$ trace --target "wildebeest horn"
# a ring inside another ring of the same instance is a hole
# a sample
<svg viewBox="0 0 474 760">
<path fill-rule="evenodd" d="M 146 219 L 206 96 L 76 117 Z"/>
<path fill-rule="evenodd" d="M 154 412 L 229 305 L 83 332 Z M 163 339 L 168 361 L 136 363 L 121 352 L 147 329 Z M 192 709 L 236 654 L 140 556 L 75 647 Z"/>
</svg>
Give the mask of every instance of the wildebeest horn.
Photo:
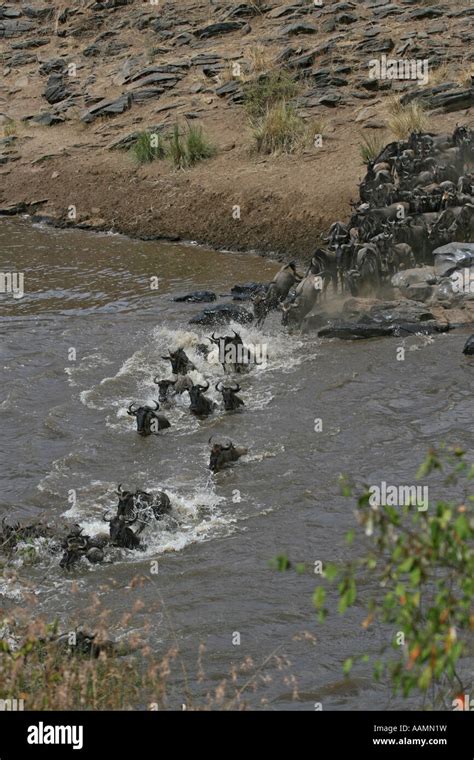
<svg viewBox="0 0 474 760">
<path fill-rule="evenodd" d="M 233 331 L 235 336 L 239 338 L 241 337 L 240 334 L 238 334 L 234 329 Z"/>
<path fill-rule="evenodd" d="M 207 391 L 209 387 L 209 383 L 207 380 L 206 386 L 205 386 L 198 384 L 194 387 L 198 387 L 201 391 Z"/>
<path fill-rule="evenodd" d="M 119 484 L 118 484 L 116 493 L 119 495 L 122 495 L 123 491 L 121 483 Z"/>
<path fill-rule="evenodd" d="M 108 518 L 109 512 L 108 510 L 103 516 L 103 520 L 106 522 L 110 522 L 112 518 Z"/>
<path fill-rule="evenodd" d="M 215 386 L 216 391 L 218 391 L 219 393 L 220 390 L 218 386 L 220 385 L 222 381 L 218 381 Z"/>
<path fill-rule="evenodd" d="M 229 450 L 232 446 L 232 442 L 228 442 L 230 443 L 226 446 L 222 446 L 222 449 L 225 450 Z"/>
<path fill-rule="evenodd" d="M 167 360 L 169 361 L 171 357 L 171 355 L 169 356 L 161 356 L 162 359 Z"/>
<path fill-rule="evenodd" d="M 232 390 L 235 393 L 239 392 L 241 389 L 240 385 L 237 383 L 235 388 L 230 390 Z"/>
<path fill-rule="evenodd" d="M 87 538 L 80 536 L 74 536 L 67 539 L 66 544 L 67 542 L 67 548 L 72 548 L 81 549 L 86 548 L 87 544 Z"/>
<path fill-rule="evenodd" d="M 159 384 L 160 381 L 158 380 L 158 376 L 155 376 L 153 380 L 153 381 L 155 384 Z"/>
<path fill-rule="evenodd" d="M 156 406 L 154 411 L 157 411 L 158 410 L 160 406 L 158 401 L 154 400 L 153 399 L 153 404 L 154 402 Z"/>
<path fill-rule="evenodd" d="M 135 404 L 135 402 L 132 402 L 129 406 L 127 410 L 127 413 L 130 415 L 135 415 L 136 413 L 136 412 L 132 410 L 132 406 L 136 405 Z"/>
</svg>

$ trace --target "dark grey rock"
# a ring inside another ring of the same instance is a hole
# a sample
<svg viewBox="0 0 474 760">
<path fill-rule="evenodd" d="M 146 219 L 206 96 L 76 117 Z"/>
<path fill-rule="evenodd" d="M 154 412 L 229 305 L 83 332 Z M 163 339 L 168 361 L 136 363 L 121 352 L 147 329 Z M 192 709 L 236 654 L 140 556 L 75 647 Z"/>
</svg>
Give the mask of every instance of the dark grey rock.
<svg viewBox="0 0 474 760">
<path fill-rule="evenodd" d="M 156 87 L 154 88 L 143 88 L 133 91 L 132 95 L 133 101 L 138 103 L 144 101 L 160 97 L 165 91 L 163 88 Z"/>
<path fill-rule="evenodd" d="M 123 113 L 131 107 L 132 101 L 132 97 L 130 93 L 126 93 L 115 100 L 102 100 L 82 114 L 81 121 L 86 123 L 90 123 L 100 116 L 111 116 Z"/>
<path fill-rule="evenodd" d="M 244 22 L 238 21 L 224 21 L 211 24 L 205 27 L 198 29 L 193 34 L 200 39 L 204 39 L 235 31 L 241 30 L 245 26 Z"/>
<path fill-rule="evenodd" d="M 219 305 L 205 309 L 193 317 L 189 322 L 191 324 L 198 324 L 208 326 L 226 324 L 232 321 L 238 322 L 240 324 L 248 324 L 252 322 L 254 318 L 252 313 L 241 307 L 230 304 L 219 304 Z"/>
<path fill-rule="evenodd" d="M 48 112 L 33 117 L 31 121 L 38 125 L 45 126 L 53 126 L 62 123 L 65 121 L 64 117 L 54 113 Z"/>
<path fill-rule="evenodd" d="M 286 36 L 290 36 L 304 34 L 313 34 L 317 33 L 317 28 L 311 24 L 307 22 L 295 22 L 297 23 L 290 24 L 286 26 L 281 30 L 281 34 Z"/>
<path fill-rule="evenodd" d="M 434 270 L 437 276 L 443 277 L 449 275 L 458 269 L 462 269 L 466 267 L 474 267 L 474 243 L 452 242 L 437 248 L 433 251 L 434 263 Z"/>
<path fill-rule="evenodd" d="M 377 53 L 390 52 L 394 48 L 395 44 L 391 38 L 386 38 L 382 39 L 372 39 L 366 40 L 360 43 L 356 47 L 356 49 L 365 53 Z"/>
<path fill-rule="evenodd" d="M 215 293 L 210 291 L 194 291 L 194 292 L 181 296 L 174 297 L 173 300 L 175 302 L 188 302 L 192 303 L 207 302 L 212 302 L 217 300 L 217 297 Z"/>
<path fill-rule="evenodd" d="M 468 355 L 474 355 L 474 335 L 471 335 L 467 340 L 464 346 L 463 350 L 463 354 Z"/>
<path fill-rule="evenodd" d="M 215 90 L 216 94 L 220 97 L 224 97 L 235 93 L 241 89 L 241 86 L 239 82 L 235 80 L 231 80 L 222 85 Z"/>
<path fill-rule="evenodd" d="M 12 19 L 4 19 L 0 21 L 0 38 L 11 38 L 20 36 L 31 31 L 35 28 L 36 24 L 31 21 Z"/>
<path fill-rule="evenodd" d="M 48 45 L 50 43 L 50 39 L 46 38 L 35 38 L 31 39 L 11 44 L 12 49 L 18 50 L 36 48 Z"/>
<path fill-rule="evenodd" d="M 62 59 L 52 59 L 43 63 L 42 63 L 39 69 L 39 73 L 42 75 L 49 75 L 53 73 L 63 73 L 67 67 L 66 62 Z"/>
<path fill-rule="evenodd" d="M 426 7 L 417 8 L 410 12 L 408 15 L 409 20 L 419 20 L 427 18 L 434 18 L 439 17 L 444 15 L 444 10 L 438 6 L 430 6 Z"/>
<path fill-rule="evenodd" d="M 62 74 L 51 74 L 48 80 L 46 88 L 44 92 L 44 97 L 50 104 L 54 104 L 64 100 L 71 95 L 71 92 L 66 85 Z"/>
</svg>

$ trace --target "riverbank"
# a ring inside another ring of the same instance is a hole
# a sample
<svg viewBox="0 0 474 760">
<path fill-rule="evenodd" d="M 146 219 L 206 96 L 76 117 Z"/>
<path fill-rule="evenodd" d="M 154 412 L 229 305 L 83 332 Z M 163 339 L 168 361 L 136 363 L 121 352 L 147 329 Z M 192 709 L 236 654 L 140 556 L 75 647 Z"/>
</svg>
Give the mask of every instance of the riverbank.
<svg viewBox="0 0 474 760">
<path fill-rule="evenodd" d="M 365 173 L 360 148 L 365 138 L 387 142 L 394 138 L 388 125 L 388 97 L 420 88 L 416 82 L 368 82 L 368 62 L 375 52 L 407 47 L 429 57 L 433 70 L 431 84 L 453 81 L 456 93 L 468 74 L 465 23 L 470 10 L 463 0 L 423 16 L 409 3 L 384 15 L 383 4 L 364 3 L 345 14 L 328 1 L 322 9 L 298 1 L 289 6 L 269 2 L 257 12 L 256 6 L 209 7 L 207 3 L 185 1 L 179 10 L 171 3 L 158 8 L 134 2 L 84 4 L 72 9 L 58 0 L 51 7 L 30 11 L 12 7 L 0 25 L 0 36 L 5 37 L 4 76 L 0 86 L 0 122 L 4 131 L 0 156 L 0 208 L 24 207 L 63 223 L 112 230 L 135 237 L 192 240 L 216 249 L 249 250 L 306 260 L 334 220 L 349 218 L 351 200 L 357 200 L 357 185 Z M 254 132 L 241 96 L 244 83 L 286 65 L 298 84 L 294 104 L 310 133 L 323 135 L 289 156 L 256 153 Z M 169 133 L 175 125 L 197 124 L 217 151 L 215 155 L 186 170 L 176 170 L 165 159 L 138 166 L 129 150 L 115 149 L 141 130 Z M 429 112 L 430 132 L 452 131 L 457 122 L 473 124 L 469 96 L 448 113 L 439 108 Z M 90 112 L 105 99 L 114 109 L 91 119 Z M 237 62 L 240 74 L 232 73 Z M 442 62 L 449 59 L 449 71 Z"/>
</svg>

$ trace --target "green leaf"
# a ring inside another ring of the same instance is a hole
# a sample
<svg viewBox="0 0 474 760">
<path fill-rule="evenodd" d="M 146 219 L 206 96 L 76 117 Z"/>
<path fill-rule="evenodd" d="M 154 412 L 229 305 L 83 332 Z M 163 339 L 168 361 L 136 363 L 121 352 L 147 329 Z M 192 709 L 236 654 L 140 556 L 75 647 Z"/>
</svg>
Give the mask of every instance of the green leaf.
<svg viewBox="0 0 474 760">
<path fill-rule="evenodd" d="M 323 605 L 326 597 L 326 591 L 322 586 L 318 586 L 313 593 L 313 597 L 312 598 L 313 604 L 316 609 L 320 609 Z"/>
<path fill-rule="evenodd" d="M 343 665 L 343 672 L 345 676 L 348 676 L 353 666 L 353 657 L 352 659 L 351 657 L 346 659 Z"/>
</svg>

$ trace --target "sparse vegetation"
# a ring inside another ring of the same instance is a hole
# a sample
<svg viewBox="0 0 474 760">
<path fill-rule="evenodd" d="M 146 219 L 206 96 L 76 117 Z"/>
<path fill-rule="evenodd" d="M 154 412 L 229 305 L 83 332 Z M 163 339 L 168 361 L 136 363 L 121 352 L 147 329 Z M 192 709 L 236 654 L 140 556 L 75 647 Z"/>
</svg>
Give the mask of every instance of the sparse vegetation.
<svg viewBox="0 0 474 760">
<path fill-rule="evenodd" d="M 74 654 L 66 650 L 48 642 L 57 631 L 57 625 L 32 624 L 23 633 L 19 646 L 13 648 L 5 638 L 0 638 L 0 680 L 2 684 L 2 699 L 24 699 L 26 710 L 116 710 L 149 709 L 152 702 L 161 707 L 164 690 L 165 676 L 169 668 L 168 662 L 173 656 L 172 652 L 166 656 L 158 663 L 150 658 L 132 656 L 125 658 L 102 651 L 98 657 L 93 658 L 78 651 Z"/>
<path fill-rule="evenodd" d="M 270 50 L 265 46 L 261 44 L 257 44 L 250 47 L 247 54 L 247 59 L 249 63 L 250 72 L 254 74 L 260 74 L 264 72 L 268 72 L 272 65 L 274 60 L 274 56 Z"/>
<path fill-rule="evenodd" d="M 426 112 L 424 108 L 420 102 L 415 100 L 405 105 L 401 104 L 395 109 L 392 101 L 392 110 L 387 119 L 387 124 L 396 139 L 402 140 L 408 138 L 412 132 L 422 132 L 426 130 L 428 125 L 428 120 Z"/>
<path fill-rule="evenodd" d="M 176 124 L 169 138 L 165 151 L 165 155 L 175 168 L 182 169 L 193 166 L 200 161 L 211 157 L 216 154 L 216 149 L 208 140 L 204 135 L 202 127 L 196 126 L 188 125 L 187 133 L 183 136 L 180 131 L 179 126 Z"/>
<path fill-rule="evenodd" d="M 265 114 L 254 123 L 253 133 L 256 144 L 257 152 L 266 154 L 291 153 L 304 144 L 308 136 L 308 130 L 303 119 L 296 113 L 293 107 L 283 101 L 275 104 L 269 108 Z"/>
<path fill-rule="evenodd" d="M 148 132 L 142 132 L 132 146 L 131 151 L 137 163 L 140 164 L 149 163 L 155 160 L 164 158 L 165 154 L 165 150 L 162 137 L 159 133 L 155 134 L 151 134 Z"/>
<path fill-rule="evenodd" d="M 386 140 L 384 136 L 375 133 L 370 135 L 363 135 L 359 148 L 361 157 L 364 164 L 367 164 L 378 156 L 383 149 L 386 143 Z"/>
<path fill-rule="evenodd" d="M 196 126 L 189 126 L 186 138 L 186 153 L 188 165 L 192 166 L 202 160 L 212 157 L 216 152 L 215 147 L 208 141 L 203 132 L 202 127 Z"/>
<path fill-rule="evenodd" d="M 12 119 L 10 119 L 5 122 L 3 130 L 4 132 L 4 136 L 7 137 L 16 135 L 18 130 L 17 123 Z"/>
<path fill-rule="evenodd" d="M 297 95 L 299 86 L 285 69 L 281 69 L 267 74 L 262 74 L 258 77 L 245 83 L 244 88 L 244 102 L 247 112 L 251 119 L 262 118 L 276 103 L 286 102 Z"/>
</svg>

